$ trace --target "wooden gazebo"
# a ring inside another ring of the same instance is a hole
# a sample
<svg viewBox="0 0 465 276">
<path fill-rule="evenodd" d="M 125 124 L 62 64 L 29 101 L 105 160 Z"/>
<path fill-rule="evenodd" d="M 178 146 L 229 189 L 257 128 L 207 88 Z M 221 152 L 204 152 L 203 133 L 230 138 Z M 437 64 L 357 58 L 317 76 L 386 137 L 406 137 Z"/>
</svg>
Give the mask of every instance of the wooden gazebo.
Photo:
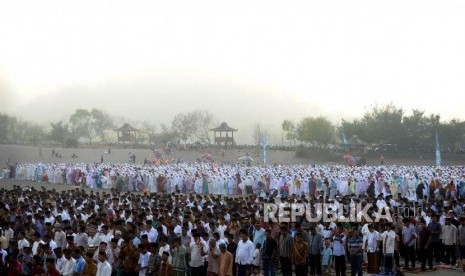
<svg viewBox="0 0 465 276">
<path fill-rule="evenodd" d="M 348 147 L 349 147 L 349 151 L 360 154 L 365 154 L 367 149 L 368 143 L 367 143 L 359 138 L 357 135 L 353 135 L 353 137 L 347 141 Z"/>
<path fill-rule="evenodd" d="M 214 132 L 214 143 L 219 146 L 234 146 L 236 145 L 234 139 L 234 132 L 238 131 L 237 130 L 228 126 L 226 122 L 223 122 L 217 127 L 209 130 Z"/>
<path fill-rule="evenodd" d="M 132 144 L 130 143 L 135 143 L 137 138 L 137 134 L 139 130 L 133 127 L 128 123 L 124 123 L 120 128 L 114 129 L 117 133 L 118 143 L 127 143 Z"/>
</svg>

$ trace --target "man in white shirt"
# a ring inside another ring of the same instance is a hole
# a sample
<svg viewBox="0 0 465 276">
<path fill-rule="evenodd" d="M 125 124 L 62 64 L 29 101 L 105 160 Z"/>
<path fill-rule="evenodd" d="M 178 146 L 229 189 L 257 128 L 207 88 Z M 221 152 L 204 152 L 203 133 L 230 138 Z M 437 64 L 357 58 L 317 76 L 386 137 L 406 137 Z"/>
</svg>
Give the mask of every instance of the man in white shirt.
<svg viewBox="0 0 465 276">
<path fill-rule="evenodd" d="M 395 246 L 396 242 L 399 242 L 399 238 L 397 236 L 395 232 L 395 225 L 391 225 L 390 228 L 383 233 L 383 250 L 385 257 L 385 263 L 384 265 L 386 274 L 393 273 L 394 271 L 394 258 Z"/>
<path fill-rule="evenodd" d="M 221 217 L 220 216 L 218 223 L 218 231 L 220 235 L 221 240 L 226 240 L 225 236 L 224 235 L 224 234 L 227 229 L 227 225 L 225 225 L 225 219 Z"/>
<path fill-rule="evenodd" d="M 345 276 L 346 266 L 345 255 L 346 237 L 343 233 L 343 228 L 341 227 L 337 227 L 336 232 L 332 235 L 333 247 L 333 253 L 335 264 L 335 268 L 336 276 Z"/>
<path fill-rule="evenodd" d="M 67 260 L 65 257 L 61 248 L 56 248 L 54 251 L 54 252 L 56 256 L 56 268 L 59 272 L 64 270 L 63 269 L 63 268 Z"/>
<path fill-rule="evenodd" d="M 52 250 L 56 249 L 58 247 L 54 240 L 52 240 L 51 236 L 49 234 L 45 234 L 47 235 L 44 235 L 44 242 L 49 245 Z"/>
<path fill-rule="evenodd" d="M 100 241 L 102 242 L 106 242 L 106 244 L 109 244 L 114 236 L 110 233 L 107 225 L 103 225 L 101 228 L 101 232 L 102 232 L 100 236 Z"/>
<path fill-rule="evenodd" d="M 247 268 L 252 264 L 253 260 L 254 251 L 255 249 L 253 244 L 249 239 L 248 235 L 247 230 L 243 229 L 242 228 L 240 232 L 241 238 L 242 239 L 238 242 L 236 254 L 236 259 L 235 261 L 237 265 L 238 271 L 237 275 L 240 276 L 245 276 L 247 271 Z"/>
<path fill-rule="evenodd" d="M 375 225 L 371 224 L 368 226 L 369 230 L 365 244 L 365 250 L 367 254 L 368 260 L 368 273 L 372 274 L 376 274 L 379 273 L 379 256 L 378 241 L 379 233 L 374 228 L 374 226 Z"/>
<path fill-rule="evenodd" d="M 157 240 L 158 234 L 155 228 L 153 228 L 151 219 L 150 221 L 149 219 L 147 222 L 146 220 L 146 226 L 147 230 L 148 240 L 150 243 L 155 242 Z"/>
<path fill-rule="evenodd" d="M 64 251 L 64 255 L 66 259 L 66 261 L 62 269 L 60 270 L 59 271 L 61 275 L 66 276 L 72 276 L 73 274 L 73 269 L 76 262 L 74 258 L 71 255 L 71 250 L 69 249 L 65 249 Z"/>
<path fill-rule="evenodd" d="M 444 247 L 445 255 L 445 264 L 455 266 L 456 262 L 455 246 L 457 241 L 457 229 L 455 225 L 451 224 L 451 219 L 452 218 L 448 217 L 445 220 L 445 225 L 442 229 L 442 239 Z"/>
<path fill-rule="evenodd" d="M 14 239 L 14 232 L 12 228 L 15 225 L 13 224 L 15 223 L 11 222 L 9 227 L 4 231 L 4 234 L 6 241 L 7 248 L 3 248 L 3 249 L 7 249 L 9 245 L 9 242 Z"/>
<path fill-rule="evenodd" d="M 51 212 L 49 211 L 45 211 L 46 218 L 45 216 L 44 222 L 45 224 L 50 223 L 52 225 L 54 224 L 55 220 L 55 218 L 53 217 Z"/>
<path fill-rule="evenodd" d="M 179 220 L 177 219 L 172 220 L 174 221 L 174 234 L 179 237 L 180 235 L 181 237 L 182 232 L 182 228 L 179 224 Z"/>
<path fill-rule="evenodd" d="M 147 271 L 149 261 L 151 254 L 152 253 L 148 252 L 146 247 L 145 244 L 139 244 L 138 249 L 139 247 L 140 252 L 141 252 L 139 257 L 138 264 L 139 276 L 145 276 Z"/>
<path fill-rule="evenodd" d="M 95 248 L 99 246 L 101 241 L 100 238 L 100 234 L 96 233 L 96 230 L 92 228 L 90 228 L 88 234 L 88 247 L 91 248 Z"/>
<path fill-rule="evenodd" d="M 189 263 L 191 270 L 191 274 L 194 275 L 201 275 L 204 265 L 204 256 L 208 254 L 205 242 L 200 238 L 200 234 L 196 232 L 193 233 L 194 242 L 193 242 L 189 245 L 188 252 L 189 256 L 190 254 L 190 259 Z"/>
<path fill-rule="evenodd" d="M 29 247 L 29 243 L 25 238 L 25 233 L 24 231 L 20 231 L 18 235 L 18 248 L 21 253 L 23 252 L 23 248 L 25 247 Z"/>
<path fill-rule="evenodd" d="M 37 253 L 38 248 L 41 244 L 45 244 L 45 243 L 41 238 L 40 233 L 36 232 L 35 234 L 34 232 L 34 236 L 35 240 L 32 247 L 32 252 L 33 256 L 38 254 Z"/>
<path fill-rule="evenodd" d="M 111 276 L 112 271 L 112 267 L 111 266 L 106 260 L 106 253 L 104 252 L 99 252 L 98 257 L 99 261 L 97 267 L 97 271 L 96 276 Z"/>
<path fill-rule="evenodd" d="M 170 246 L 168 243 L 167 245 L 167 241 L 166 237 L 162 237 L 160 240 L 160 244 L 159 251 L 158 253 L 161 258 L 162 256 L 164 251 L 170 252 Z"/>
</svg>

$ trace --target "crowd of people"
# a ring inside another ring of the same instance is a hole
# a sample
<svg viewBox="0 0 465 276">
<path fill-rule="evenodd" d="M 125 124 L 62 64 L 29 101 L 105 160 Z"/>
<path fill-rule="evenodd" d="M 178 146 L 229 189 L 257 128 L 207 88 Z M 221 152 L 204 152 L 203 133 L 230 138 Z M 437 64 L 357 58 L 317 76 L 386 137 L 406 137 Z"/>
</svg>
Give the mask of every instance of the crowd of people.
<svg viewBox="0 0 465 276">
<path fill-rule="evenodd" d="M 307 165 L 254 167 L 208 163 L 185 163 L 150 165 L 124 164 L 39 164 L 15 164 L 4 168 L 3 177 L 30 182 L 27 188 L 1 189 L 0 216 L 1 232 L 0 275 L 263 275 L 275 275 L 278 270 L 284 275 L 345 275 L 349 271 L 354 275 L 362 275 L 363 271 L 372 274 L 398 274 L 401 269 L 435 269 L 445 266 L 452 268 L 465 264 L 465 170 L 461 167 L 406 167 L 402 166 L 352 167 L 333 165 Z M 317 214 L 325 213 L 321 208 L 329 208 L 342 216 L 326 220 L 315 221 L 302 214 L 290 221 L 273 220 L 266 216 L 269 206 L 291 208 L 292 204 L 300 204 Z M 350 213 L 356 204 L 370 207 L 365 209 L 354 218 Z M 36 186 L 34 182 L 52 183 L 45 188 Z M 377 219 L 388 212 L 392 215 L 387 218 Z"/>
</svg>

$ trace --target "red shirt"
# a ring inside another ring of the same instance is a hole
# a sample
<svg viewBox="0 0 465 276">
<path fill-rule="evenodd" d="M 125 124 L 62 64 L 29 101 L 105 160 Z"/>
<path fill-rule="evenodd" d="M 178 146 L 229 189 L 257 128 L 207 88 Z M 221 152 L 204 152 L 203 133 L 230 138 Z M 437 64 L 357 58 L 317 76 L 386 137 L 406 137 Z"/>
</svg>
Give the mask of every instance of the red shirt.
<svg viewBox="0 0 465 276">
<path fill-rule="evenodd" d="M 60 276 L 60 274 L 56 268 L 54 267 L 53 267 L 49 269 L 48 270 L 46 274 L 48 276 Z"/>
</svg>

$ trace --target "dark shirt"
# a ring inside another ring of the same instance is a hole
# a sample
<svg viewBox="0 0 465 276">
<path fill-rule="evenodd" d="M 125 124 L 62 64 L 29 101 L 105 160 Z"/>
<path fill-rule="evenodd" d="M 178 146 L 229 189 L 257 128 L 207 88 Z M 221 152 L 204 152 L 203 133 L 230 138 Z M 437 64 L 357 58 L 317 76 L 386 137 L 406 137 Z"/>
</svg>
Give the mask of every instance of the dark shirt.
<svg viewBox="0 0 465 276">
<path fill-rule="evenodd" d="M 428 241 L 430 236 L 432 235 L 431 230 L 427 228 L 423 228 L 419 233 L 419 250 L 424 250 L 424 248 L 426 245 Z"/>
<path fill-rule="evenodd" d="M 235 259 L 237 249 L 237 245 L 234 241 L 230 243 L 227 246 L 227 251 L 231 253 Z"/>
<path fill-rule="evenodd" d="M 438 234 L 432 234 L 432 242 L 435 243 L 440 242 L 440 239 L 441 227 L 440 223 L 436 222 L 437 223 L 432 222 L 428 225 L 428 229 L 432 232 L 440 231 L 439 232 Z"/>
<path fill-rule="evenodd" d="M 262 248 L 262 256 L 264 259 L 268 259 L 272 258 L 274 253 L 276 252 L 277 244 L 276 240 L 275 240 L 272 238 L 266 238 L 266 239 Z"/>
</svg>

